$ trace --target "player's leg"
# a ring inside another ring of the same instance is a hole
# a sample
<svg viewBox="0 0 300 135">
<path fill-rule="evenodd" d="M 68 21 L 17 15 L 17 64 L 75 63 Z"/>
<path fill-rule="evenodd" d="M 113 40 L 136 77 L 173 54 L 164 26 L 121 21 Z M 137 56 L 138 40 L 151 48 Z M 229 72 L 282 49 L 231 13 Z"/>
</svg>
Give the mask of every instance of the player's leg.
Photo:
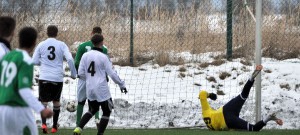
<svg viewBox="0 0 300 135">
<path fill-rule="evenodd" d="M 241 93 L 241 94 L 236 97 L 232 99 L 223 106 L 223 110 L 225 110 L 227 112 L 232 112 L 234 116 L 239 116 L 239 114 L 241 110 L 241 109 L 245 102 L 248 97 L 250 90 L 254 82 L 255 81 L 247 81 L 247 82 L 244 87 Z"/>
<path fill-rule="evenodd" d="M 82 128 L 84 127 L 87 122 L 91 119 L 94 114 L 95 116 L 95 113 L 99 111 L 99 109 L 100 103 L 95 100 L 96 101 L 92 101 L 88 100 L 89 107 L 89 111 L 88 112 L 84 114 L 80 121 L 79 127 Z"/>
<path fill-rule="evenodd" d="M 26 125 L 23 128 L 23 135 L 38 135 L 37 125 L 36 124 L 34 116 L 33 116 L 31 108 L 29 108 L 25 111 L 22 112 L 25 112 L 21 115 L 23 115 L 22 117 L 24 118 L 22 122 L 21 120 L 20 123 L 24 123 Z"/>
<path fill-rule="evenodd" d="M 113 107 L 114 109 L 113 103 L 111 98 L 105 101 L 100 103 L 102 111 L 103 111 L 103 114 L 100 121 L 100 122 L 98 126 L 97 125 L 98 131 L 97 135 L 103 135 L 106 128 L 108 124 L 110 115 L 112 111 Z"/>
<path fill-rule="evenodd" d="M 267 116 L 263 121 L 263 122 L 267 124 L 267 122 L 271 121 L 275 121 L 277 124 L 281 126 L 282 124 L 283 126 L 283 121 L 281 119 L 277 118 L 275 113 L 272 114 Z"/>
<path fill-rule="evenodd" d="M 13 111 L 12 107 L 6 106 L 0 106 L 0 134 L 6 135 L 15 134 L 21 134 L 17 132 L 18 128 L 19 127 L 23 127 L 19 124 L 17 123 L 19 122 L 15 120 L 20 117 L 16 117 L 18 116 L 17 112 Z"/>
<path fill-rule="evenodd" d="M 262 67 L 263 66 L 260 65 L 256 66 L 256 68 L 253 72 L 249 79 L 245 85 L 240 95 L 240 97 L 244 100 L 246 100 L 248 98 L 250 90 L 251 90 L 251 88 L 253 85 L 255 77 L 259 74 L 262 69 Z"/>
<path fill-rule="evenodd" d="M 53 109 L 53 123 L 51 132 L 54 133 L 56 133 L 58 129 L 58 120 L 60 112 L 60 105 L 61 107 L 60 100 L 61 94 L 63 86 L 63 83 L 61 82 L 52 82 L 51 85 L 52 83 L 52 88 L 51 88 L 53 93 L 52 93 Z"/>
<path fill-rule="evenodd" d="M 247 82 L 244 86 L 242 90 L 241 94 L 234 98 L 224 105 L 223 109 L 225 110 L 225 113 L 231 113 L 236 116 L 239 116 L 241 109 L 249 95 L 251 88 L 252 87 L 254 83 L 254 79 L 259 73 L 262 69 L 262 66 L 260 65 L 259 64 L 256 68 L 256 69 L 252 74 Z"/>
<path fill-rule="evenodd" d="M 76 114 L 76 125 L 78 128 L 80 121 L 80 120 L 82 116 L 84 107 L 86 100 L 86 88 L 85 84 L 86 86 L 85 80 L 79 79 L 78 78 L 77 91 L 77 98 L 78 104 Z"/>
<path fill-rule="evenodd" d="M 238 117 L 233 117 L 231 120 L 230 124 L 227 124 L 228 128 L 233 129 L 241 130 L 254 131 L 259 131 L 266 125 L 262 120 L 256 123 L 255 125 L 251 124 L 248 122 Z"/>
<path fill-rule="evenodd" d="M 39 89 L 38 87 L 39 93 L 39 99 L 44 106 L 46 108 L 47 108 L 48 102 L 52 100 L 48 97 L 51 97 L 51 90 L 49 89 L 50 85 L 49 87 L 48 84 L 49 86 L 48 81 L 43 80 L 39 80 Z M 46 118 L 45 118 L 41 116 L 42 124 L 41 128 L 43 133 L 47 134 L 48 133 L 47 129 Z"/>
</svg>

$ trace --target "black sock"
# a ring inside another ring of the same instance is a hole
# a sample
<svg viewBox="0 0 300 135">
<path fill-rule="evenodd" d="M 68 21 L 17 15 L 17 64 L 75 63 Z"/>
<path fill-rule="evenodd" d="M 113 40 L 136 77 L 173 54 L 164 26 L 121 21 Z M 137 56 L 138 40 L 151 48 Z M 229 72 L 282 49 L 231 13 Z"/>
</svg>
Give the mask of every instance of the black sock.
<svg viewBox="0 0 300 135">
<path fill-rule="evenodd" d="M 265 124 L 262 120 L 258 122 L 254 125 L 251 125 L 251 123 L 248 130 L 251 131 L 259 131 L 265 126 L 267 125 Z"/>
<path fill-rule="evenodd" d="M 243 89 L 241 95 L 244 99 L 247 99 L 249 95 L 249 93 L 251 89 L 251 88 L 253 85 L 254 81 L 252 81 L 248 80 Z"/>
<path fill-rule="evenodd" d="M 88 124 L 88 121 L 92 118 L 93 114 L 89 112 L 88 112 L 84 114 L 80 121 L 80 122 L 79 126 L 82 130 L 83 128 L 86 124 L 87 122 Z"/>
<path fill-rule="evenodd" d="M 42 124 L 45 124 L 46 126 L 46 118 L 43 118 L 41 115 Z"/>
<path fill-rule="evenodd" d="M 98 128 L 97 126 L 98 130 L 98 135 L 99 135 L 103 134 L 107 126 L 109 121 L 109 117 L 103 116 L 102 117 L 100 121 L 99 126 Z"/>
<path fill-rule="evenodd" d="M 53 111 L 54 112 L 53 119 L 53 127 L 57 128 L 57 125 L 60 111 L 60 106 L 54 106 Z"/>
<path fill-rule="evenodd" d="M 42 114 L 41 116 L 42 124 L 45 124 L 46 126 L 46 118 L 42 117 Z M 47 104 L 43 106 L 45 107 L 46 108 L 47 108 Z"/>
</svg>

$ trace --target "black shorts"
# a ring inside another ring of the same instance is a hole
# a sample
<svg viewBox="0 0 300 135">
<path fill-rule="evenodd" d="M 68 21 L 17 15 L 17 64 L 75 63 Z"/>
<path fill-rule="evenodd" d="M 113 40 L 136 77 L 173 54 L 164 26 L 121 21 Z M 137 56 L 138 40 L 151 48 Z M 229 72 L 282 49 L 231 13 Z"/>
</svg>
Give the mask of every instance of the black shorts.
<svg viewBox="0 0 300 135">
<path fill-rule="evenodd" d="M 60 101 L 61 94 L 63 86 L 63 82 L 55 82 L 43 80 L 39 80 L 39 100 L 42 102 L 59 101 Z"/>
<path fill-rule="evenodd" d="M 100 105 L 104 116 L 108 116 L 107 115 L 109 116 L 112 111 L 112 110 L 114 107 L 112 99 L 111 98 L 107 100 L 102 102 L 99 102 L 95 100 L 93 101 L 88 100 L 89 107 L 89 111 L 94 114 L 99 111 L 99 109 Z"/>
</svg>

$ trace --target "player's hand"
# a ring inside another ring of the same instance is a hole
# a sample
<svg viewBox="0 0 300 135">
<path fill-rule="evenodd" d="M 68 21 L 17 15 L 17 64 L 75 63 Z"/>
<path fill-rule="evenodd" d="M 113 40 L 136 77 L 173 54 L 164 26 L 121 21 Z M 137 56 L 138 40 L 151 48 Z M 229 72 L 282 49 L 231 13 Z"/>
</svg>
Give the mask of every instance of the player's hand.
<svg viewBox="0 0 300 135">
<path fill-rule="evenodd" d="M 44 118 L 51 118 L 53 115 L 53 111 L 47 108 L 45 108 L 45 109 L 41 111 L 41 116 Z"/>
<path fill-rule="evenodd" d="M 121 93 L 125 93 L 126 94 L 128 92 L 126 88 L 127 87 L 122 87 L 124 88 L 119 88 L 121 89 Z"/>
<path fill-rule="evenodd" d="M 257 70 L 261 71 L 263 67 L 262 65 L 257 65 L 255 70 Z"/>
<path fill-rule="evenodd" d="M 217 95 L 213 93 L 209 93 L 208 98 L 210 98 L 212 100 L 216 100 L 217 99 Z"/>
</svg>

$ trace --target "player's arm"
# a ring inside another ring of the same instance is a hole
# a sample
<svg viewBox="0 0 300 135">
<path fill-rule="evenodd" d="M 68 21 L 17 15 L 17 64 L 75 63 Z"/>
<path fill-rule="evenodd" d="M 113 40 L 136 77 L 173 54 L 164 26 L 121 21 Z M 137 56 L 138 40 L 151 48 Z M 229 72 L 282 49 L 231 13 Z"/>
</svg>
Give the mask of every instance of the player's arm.
<svg viewBox="0 0 300 135">
<path fill-rule="evenodd" d="M 4 49 L 0 43 L 0 61 L 2 59 L 5 54 L 6 54 Z"/>
<path fill-rule="evenodd" d="M 71 73 L 71 78 L 75 79 L 76 78 L 76 74 L 77 74 L 73 59 L 73 58 L 70 52 L 68 47 L 66 46 L 68 45 L 64 45 L 64 55 L 66 59 L 70 69 Z"/>
<path fill-rule="evenodd" d="M 34 66 L 35 65 L 40 65 L 40 55 L 41 57 L 40 52 L 39 50 L 40 46 L 39 45 L 35 48 L 32 58 Z"/>
<path fill-rule="evenodd" d="M 78 70 L 78 74 L 79 78 L 85 80 L 86 78 L 85 73 L 85 68 L 86 70 L 85 66 L 86 68 L 85 59 L 85 55 L 83 55 L 80 62 Z"/>
<path fill-rule="evenodd" d="M 199 94 L 199 97 L 201 104 L 203 110 L 207 110 L 211 109 L 211 108 L 207 100 L 208 97 L 214 99 L 215 101 L 216 97 L 215 98 L 212 96 L 216 96 L 216 95 L 212 93 L 208 93 L 207 91 L 201 90 Z"/>
<path fill-rule="evenodd" d="M 127 92 L 126 85 L 125 87 L 125 82 L 120 79 L 116 71 L 114 69 L 113 71 L 112 64 L 108 58 L 107 57 L 103 57 L 106 59 L 103 59 L 104 63 L 105 70 L 106 72 L 116 84 L 118 84 L 121 90 L 121 92 L 126 94 Z"/>
<path fill-rule="evenodd" d="M 18 92 L 19 94 L 29 107 L 33 109 L 36 113 L 41 113 L 43 117 L 44 117 L 48 118 L 52 116 L 52 111 L 48 109 L 45 108 L 37 99 L 33 94 L 32 91 L 31 87 L 32 85 L 33 71 L 33 65 L 27 65 L 23 64 L 18 74 Z"/>
<path fill-rule="evenodd" d="M 75 67 L 78 73 L 79 64 L 83 54 L 85 53 L 83 52 L 85 52 L 83 47 L 81 46 L 83 45 L 79 45 L 79 46 L 76 53 L 75 58 Z"/>
</svg>

